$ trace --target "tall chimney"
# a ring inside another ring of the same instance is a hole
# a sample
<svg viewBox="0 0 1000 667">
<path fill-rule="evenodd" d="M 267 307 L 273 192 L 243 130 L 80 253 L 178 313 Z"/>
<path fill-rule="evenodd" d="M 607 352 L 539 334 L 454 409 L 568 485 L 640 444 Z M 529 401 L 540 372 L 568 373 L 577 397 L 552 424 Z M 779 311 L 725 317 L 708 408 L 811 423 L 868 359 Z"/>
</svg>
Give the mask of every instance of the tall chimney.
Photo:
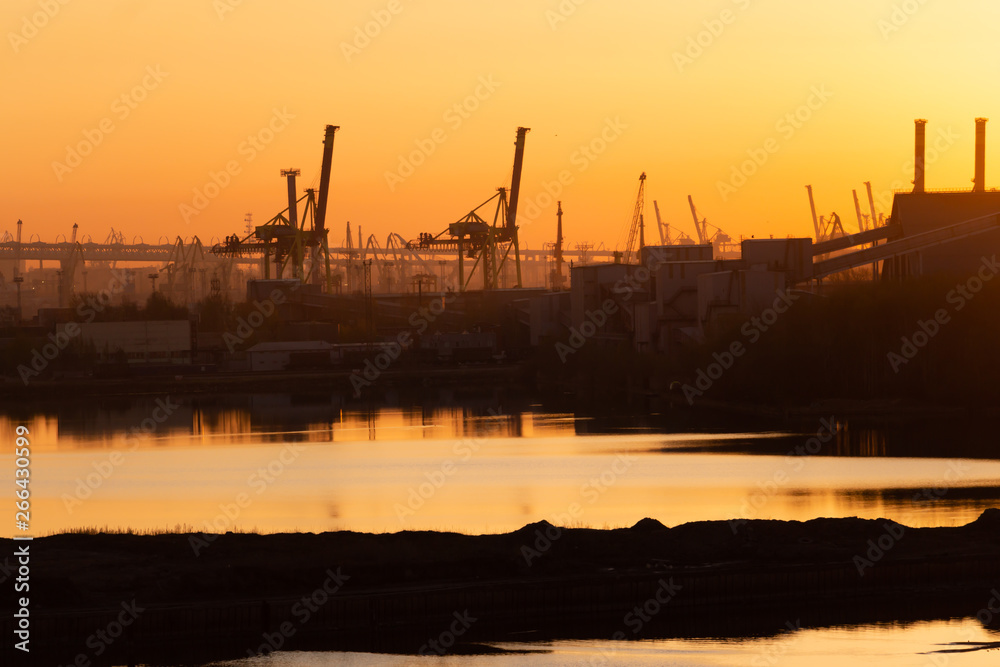
<svg viewBox="0 0 1000 667">
<path fill-rule="evenodd" d="M 925 190 L 924 176 L 925 164 L 925 131 L 926 119 L 915 119 L 915 147 L 914 170 L 914 187 L 913 192 L 922 194 Z"/>
<path fill-rule="evenodd" d="M 975 151 L 975 174 L 974 179 L 973 192 L 985 192 L 985 134 L 987 118 L 976 118 Z"/>
</svg>

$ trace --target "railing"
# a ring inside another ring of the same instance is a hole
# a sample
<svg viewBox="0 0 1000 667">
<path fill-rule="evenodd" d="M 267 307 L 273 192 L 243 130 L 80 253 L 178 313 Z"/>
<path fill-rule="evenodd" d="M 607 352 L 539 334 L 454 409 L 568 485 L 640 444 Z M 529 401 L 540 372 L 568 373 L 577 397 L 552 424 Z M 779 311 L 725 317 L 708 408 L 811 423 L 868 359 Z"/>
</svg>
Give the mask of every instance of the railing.
<svg viewBox="0 0 1000 667">
<path fill-rule="evenodd" d="M 975 194 L 980 194 L 983 192 L 1000 192 L 997 188 L 993 188 L 987 189 L 981 192 L 973 192 L 971 188 L 924 188 L 923 193 L 935 193 L 958 194 L 964 193 Z M 896 189 L 892 190 L 892 194 L 906 194 L 913 193 L 913 188 L 908 189 Z"/>
</svg>

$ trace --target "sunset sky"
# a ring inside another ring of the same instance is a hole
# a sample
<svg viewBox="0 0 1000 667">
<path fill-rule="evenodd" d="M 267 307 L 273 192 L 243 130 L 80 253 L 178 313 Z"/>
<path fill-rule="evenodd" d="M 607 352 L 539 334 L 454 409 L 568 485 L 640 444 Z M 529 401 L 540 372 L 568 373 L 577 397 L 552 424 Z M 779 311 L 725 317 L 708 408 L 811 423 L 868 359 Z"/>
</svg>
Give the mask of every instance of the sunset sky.
<svg viewBox="0 0 1000 667">
<path fill-rule="evenodd" d="M 614 245 L 630 216 L 640 172 L 647 172 L 647 221 L 652 221 L 654 198 L 667 221 L 693 236 L 686 196 L 692 194 L 700 214 L 732 235 L 813 235 L 805 186 L 813 184 L 820 215 L 838 211 L 849 232 L 856 227 L 851 191 L 870 179 L 886 214 L 892 189 L 910 187 L 914 118 L 928 118 L 927 188 L 971 187 L 975 116 L 998 116 L 987 129 L 987 187 L 999 184 L 1000 94 L 992 86 L 1000 60 L 996 29 L 1000 3 L 978 1 L 844 0 L 836 3 L 748 0 L 681 2 L 575 0 L 282 2 L 255 0 L 7 0 L 2 4 L 5 158 L 0 165 L 0 234 L 23 218 L 25 242 L 35 234 L 50 242 L 78 222 L 81 236 L 103 241 L 111 227 L 146 243 L 198 234 L 204 241 L 243 230 L 247 211 L 261 224 L 286 206 L 281 168 L 301 168 L 300 187 L 318 186 L 324 125 L 338 124 L 328 219 L 331 245 L 342 245 L 346 220 L 383 240 L 391 230 L 410 240 L 423 231 L 437 233 L 510 181 L 516 127 L 529 126 L 522 184 L 522 244 L 534 248 L 555 238 L 555 206 L 545 191 L 561 178 L 567 241 Z M 733 179 L 742 164 L 750 177 Z"/>
</svg>

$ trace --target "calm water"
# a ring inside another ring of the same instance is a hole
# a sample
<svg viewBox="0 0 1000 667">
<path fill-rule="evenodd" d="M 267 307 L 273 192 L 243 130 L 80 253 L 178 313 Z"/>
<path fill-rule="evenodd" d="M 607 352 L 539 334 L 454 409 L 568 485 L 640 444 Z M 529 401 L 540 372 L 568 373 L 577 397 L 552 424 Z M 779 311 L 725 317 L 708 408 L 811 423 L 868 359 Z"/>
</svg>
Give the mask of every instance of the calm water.
<svg viewBox="0 0 1000 667">
<path fill-rule="evenodd" d="M 977 433 L 951 425 L 864 429 L 848 423 L 819 421 L 780 431 L 678 425 L 669 418 L 588 418 L 527 405 L 512 414 L 500 414 L 495 402 L 466 407 L 347 409 L 335 401 L 277 395 L 215 399 L 139 399 L 95 406 L 89 403 L 0 417 L 0 439 L 13 443 L 15 426 L 23 424 L 31 430 L 32 534 L 40 535 L 80 528 L 288 531 L 447 529 L 470 533 L 512 530 L 540 519 L 571 526 L 628 526 L 648 515 L 668 525 L 739 517 L 807 520 L 821 516 L 888 517 L 912 526 L 960 525 L 975 519 L 986 507 L 1000 507 L 1000 459 L 992 429 Z M 575 641 L 495 645 L 518 653 L 485 656 L 432 658 L 345 653 L 288 653 L 224 663 L 227 667 L 390 666 L 554 667 L 568 665 L 881 665 L 996 665 L 997 649 L 952 653 L 952 642 L 998 642 L 1000 634 L 969 618 L 935 622 L 803 629 L 765 638 L 652 640 L 631 642 Z M 11 471 L 14 457 L 4 455 L 4 466 Z"/>
<path fill-rule="evenodd" d="M 81 528 L 294 531 L 444 529 L 470 533 L 509 531 L 543 518 L 563 526 L 626 527 L 647 516 L 668 525 L 739 517 L 807 520 L 821 516 L 889 517 L 911 526 L 956 526 L 973 520 L 987 507 L 1000 505 L 1000 466 L 994 445 L 969 437 L 916 438 L 821 419 L 790 432 L 664 432 L 663 424 L 621 419 L 612 422 L 543 411 L 538 405 L 505 415 L 490 407 L 383 408 L 369 412 L 349 411 L 329 401 L 275 395 L 240 398 L 206 405 L 187 399 L 140 400 L 0 417 L 0 438 L 12 443 L 16 425 L 27 425 L 32 439 L 32 533 L 38 535 Z"/>
<path fill-rule="evenodd" d="M 625 642 L 568 641 L 539 644 L 497 644 L 500 648 L 527 653 L 508 655 L 436 657 L 432 658 L 351 653 L 316 653 L 296 652 L 276 653 L 266 657 L 215 664 L 211 667 L 458 667 L 570 667 L 602 665 L 606 667 L 649 666 L 696 667 L 746 665 L 753 667 L 808 665 L 812 667 L 874 666 L 883 667 L 966 667 L 996 665 L 1000 648 L 979 648 L 975 644 L 1000 642 L 1000 633 L 986 631 L 973 620 L 947 621 L 798 630 L 774 637 L 724 640 L 713 639 L 661 640 Z M 959 646 L 955 642 L 973 642 Z"/>
</svg>

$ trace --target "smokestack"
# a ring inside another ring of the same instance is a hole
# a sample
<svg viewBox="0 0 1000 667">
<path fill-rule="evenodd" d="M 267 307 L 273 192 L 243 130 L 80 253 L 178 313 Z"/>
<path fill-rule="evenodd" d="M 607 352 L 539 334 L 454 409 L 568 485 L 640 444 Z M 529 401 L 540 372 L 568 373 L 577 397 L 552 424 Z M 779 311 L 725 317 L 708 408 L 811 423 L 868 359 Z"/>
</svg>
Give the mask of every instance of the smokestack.
<svg viewBox="0 0 1000 667">
<path fill-rule="evenodd" d="M 928 120 L 922 119 L 915 119 L 915 147 L 914 170 L 914 187 L 913 192 L 917 193 L 921 193 L 925 191 L 924 173 L 925 167 L 925 126 Z"/>
<path fill-rule="evenodd" d="M 975 174 L 974 179 L 973 192 L 985 192 L 985 134 L 987 118 L 976 118 L 975 153 Z"/>
</svg>

